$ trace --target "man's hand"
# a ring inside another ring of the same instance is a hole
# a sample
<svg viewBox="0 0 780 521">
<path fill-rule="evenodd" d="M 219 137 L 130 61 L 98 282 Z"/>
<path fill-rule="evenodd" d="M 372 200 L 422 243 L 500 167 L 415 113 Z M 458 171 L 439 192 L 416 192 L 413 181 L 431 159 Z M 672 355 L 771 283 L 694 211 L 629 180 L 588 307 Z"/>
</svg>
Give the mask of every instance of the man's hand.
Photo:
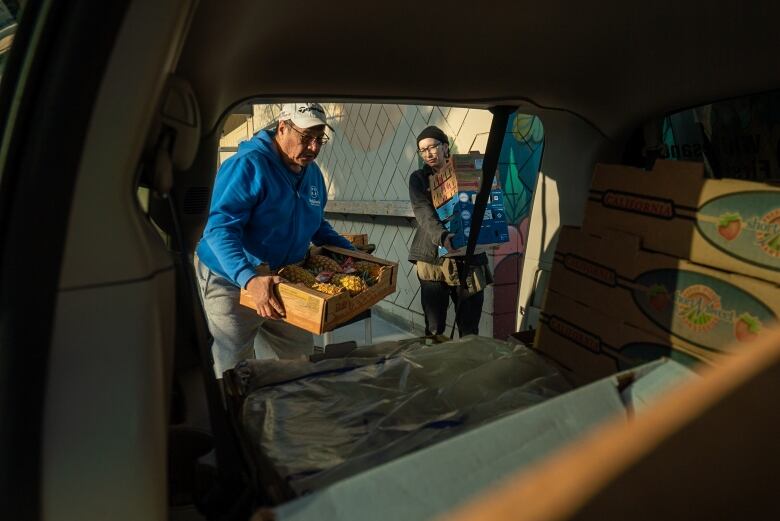
<svg viewBox="0 0 780 521">
<path fill-rule="evenodd" d="M 273 290 L 274 286 L 284 280 L 278 276 L 256 276 L 249 280 L 246 287 L 255 303 L 257 312 L 261 317 L 277 320 L 285 316 L 284 308 L 281 302 L 277 298 Z"/>
</svg>

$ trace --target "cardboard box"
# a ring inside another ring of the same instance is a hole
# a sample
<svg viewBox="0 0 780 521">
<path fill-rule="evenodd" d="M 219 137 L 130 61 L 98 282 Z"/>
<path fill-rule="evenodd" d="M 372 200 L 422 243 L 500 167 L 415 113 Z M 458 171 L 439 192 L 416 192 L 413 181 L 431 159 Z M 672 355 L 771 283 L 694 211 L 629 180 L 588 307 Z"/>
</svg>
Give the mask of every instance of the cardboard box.
<svg viewBox="0 0 780 521">
<path fill-rule="evenodd" d="M 395 292 L 399 264 L 377 258 L 364 253 L 331 246 L 325 246 L 320 248 L 313 248 L 312 253 L 317 254 L 338 253 L 358 259 L 372 262 L 382 266 L 377 283 L 354 297 L 345 292 L 335 295 L 324 294 L 307 287 L 301 283 L 291 283 L 283 282 L 276 286 L 277 294 L 284 306 L 286 314 L 284 321 L 316 334 L 321 334 L 334 329 L 380 301 L 386 296 Z M 240 299 L 242 305 L 255 309 L 254 303 L 248 292 L 242 289 Z"/>
<path fill-rule="evenodd" d="M 459 192 L 436 209 L 439 219 L 445 222 L 463 209 L 467 210 L 472 209 L 475 204 L 478 191 L 469 191 Z M 490 193 L 486 206 L 486 210 L 491 210 L 491 213 L 501 213 L 501 218 L 505 219 L 504 212 L 504 197 L 503 192 L 499 189 L 493 189 Z"/>
<path fill-rule="evenodd" d="M 670 358 L 689 368 L 693 368 L 705 361 L 714 362 L 724 357 L 711 351 L 676 344 L 668 335 L 664 338 L 656 336 L 555 292 L 548 291 L 533 346 L 559 364 L 571 380 L 579 384 L 587 383 L 636 366 L 664 357 Z"/>
<path fill-rule="evenodd" d="M 429 179 L 432 200 L 435 208 L 438 208 L 446 204 L 453 199 L 457 199 L 458 192 L 478 192 L 481 184 L 482 172 L 475 170 L 456 172 L 452 166 L 448 166 L 439 173 L 432 175 Z"/>
<path fill-rule="evenodd" d="M 364 246 L 368 244 L 368 234 L 340 234 L 344 237 L 352 244 L 358 246 Z"/>
<path fill-rule="evenodd" d="M 466 192 L 479 192 L 483 173 L 482 168 L 483 156 L 479 154 L 455 154 L 448 165 L 438 173 L 430 176 L 429 180 L 432 199 L 435 209 L 458 198 L 459 193 Z M 497 178 L 493 179 L 492 190 L 498 190 Z"/>
<path fill-rule="evenodd" d="M 572 227 L 562 227 L 548 289 L 583 303 L 589 307 L 662 338 L 671 334 L 676 345 L 718 351 L 753 340 L 780 316 L 780 288 L 764 281 L 717 270 L 665 255 L 640 249 L 640 237 L 614 231 L 606 231 L 602 238 Z"/>
<path fill-rule="evenodd" d="M 467 154 L 453 154 L 451 157 L 451 161 L 455 169 L 460 171 L 465 170 L 482 170 L 483 167 L 484 155 L 477 152 L 471 152 Z"/>
<path fill-rule="evenodd" d="M 596 165 L 582 228 L 595 233 L 607 228 L 616 229 L 640 235 L 645 249 L 666 253 L 706 265 L 763 279 L 775 283 L 780 283 L 780 188 L 765 184 L 731 179 L 716 180 L 705 179 L 702 163 L 670 161 L 657 161 L 652 173 L 620 165 Z"/>
<path fill-rule="evenodd" d="M 438 187 L 451 178 L 456 171 L 464 176 L 464 181 L 473 180 L 469 175 L 481 175 L 484 156 L 478 153 L 471 153 L 469 154 L 453 154 L 446 168 L 440 172 L 431 176 L 430 181 L 431 190 Z"/>
<path fill-rule="evenodd" d="M 461 192 L 451 206 L 441 206 L 437 211 L 445 226 L 454 235 L 451 239 L 453 250 L 449 251 L 445 248 L 439 247 L 439 256 L 453 256 L 465 253 L 470 233 L 476 192 Z M 487 203 L 477 242 L 477 251 L 483 251 L 509 241 L 509 234 L 503 202 L 503 193 L 499 190 L 491 192 L 490 199 Z"/>
</svg>

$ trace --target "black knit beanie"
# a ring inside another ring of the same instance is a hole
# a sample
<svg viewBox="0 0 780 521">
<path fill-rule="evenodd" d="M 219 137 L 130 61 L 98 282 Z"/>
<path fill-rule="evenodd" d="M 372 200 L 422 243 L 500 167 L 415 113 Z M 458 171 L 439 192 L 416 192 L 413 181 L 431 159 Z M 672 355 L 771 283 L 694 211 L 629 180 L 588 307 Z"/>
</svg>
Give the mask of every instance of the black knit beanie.
<svg viewBox="0 0 780 521">
<path fill-rule="evenodd" d="M 432 138 L 437 140 L 442 143 L 449 144 L 448 137 L 442 130 L 435 126 L 428 126 L 418 135 L 416 143 L 419 145 L 420 141 L 427 138 Z"/>
</svg>

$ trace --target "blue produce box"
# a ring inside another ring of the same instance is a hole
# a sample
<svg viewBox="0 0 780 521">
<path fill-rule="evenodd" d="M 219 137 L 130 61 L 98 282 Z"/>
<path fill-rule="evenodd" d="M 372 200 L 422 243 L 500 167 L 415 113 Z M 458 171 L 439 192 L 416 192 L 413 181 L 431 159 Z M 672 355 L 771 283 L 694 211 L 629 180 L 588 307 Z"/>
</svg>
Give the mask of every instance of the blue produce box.
<svg viewBox="0 0 780 521">
<path fill-rule="evenodd" d="M 465 190 L 459 192 L 437 208 L 437 212 L 439 219 L 446 223 L 454 214 L 464 210 L 472 212 L 476 199 L 477 191 Z M 499 189 L 495 189 L 490 192 L 490 196 L 485 209 L 493 209 L 500 210 L 503 216 L 504 203 L 503 192 Z"/>
<path fill-rule="evenodd" d="M 439 247 L 438 253 L 440 257 L 461 255 L 465 253 L 468 240 L 471 230 L 471 223 L 477 191 L 461 191 L 437 209 L 437 213 L 449 231 L 454 234 L 452 241 L 453 250 L 449 251 L 445 248 Z M 477 241 L 476 251 L 482 251 L 509 241 L 508 226 L 503 201 L 503 193 L 499 190 L 492 190 L 487 204 L 481 228 Z"/>
</svg>

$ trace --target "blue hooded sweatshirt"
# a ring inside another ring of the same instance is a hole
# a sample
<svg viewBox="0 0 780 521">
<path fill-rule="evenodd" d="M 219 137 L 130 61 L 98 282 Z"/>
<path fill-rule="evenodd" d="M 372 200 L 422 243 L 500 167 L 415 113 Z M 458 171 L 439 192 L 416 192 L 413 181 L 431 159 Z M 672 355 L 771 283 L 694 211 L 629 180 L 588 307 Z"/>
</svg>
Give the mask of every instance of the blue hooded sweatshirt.
<svg viewBox="0 0 780 521">
<path fill-rule="evenodd" d="M 275 132 L 261 131 L 249 140 L 241 143 L 236 154 L 223 163 L 216 177 L 207 224 L 196 250 L 197 256 L 210 270 L 243 288 L 256 273 L 256 267 L 266 262 L 272 270 L 304 259 L 310 244 L 320 245 L 327 244 L 352 249 L 352 245 L 335 231 L 324 218 L 327 193 L 321 171 L 315 163 L 310 163 L 298 174 L 293 173 L 283 162 L 273 142 Z"/>
</svg>

